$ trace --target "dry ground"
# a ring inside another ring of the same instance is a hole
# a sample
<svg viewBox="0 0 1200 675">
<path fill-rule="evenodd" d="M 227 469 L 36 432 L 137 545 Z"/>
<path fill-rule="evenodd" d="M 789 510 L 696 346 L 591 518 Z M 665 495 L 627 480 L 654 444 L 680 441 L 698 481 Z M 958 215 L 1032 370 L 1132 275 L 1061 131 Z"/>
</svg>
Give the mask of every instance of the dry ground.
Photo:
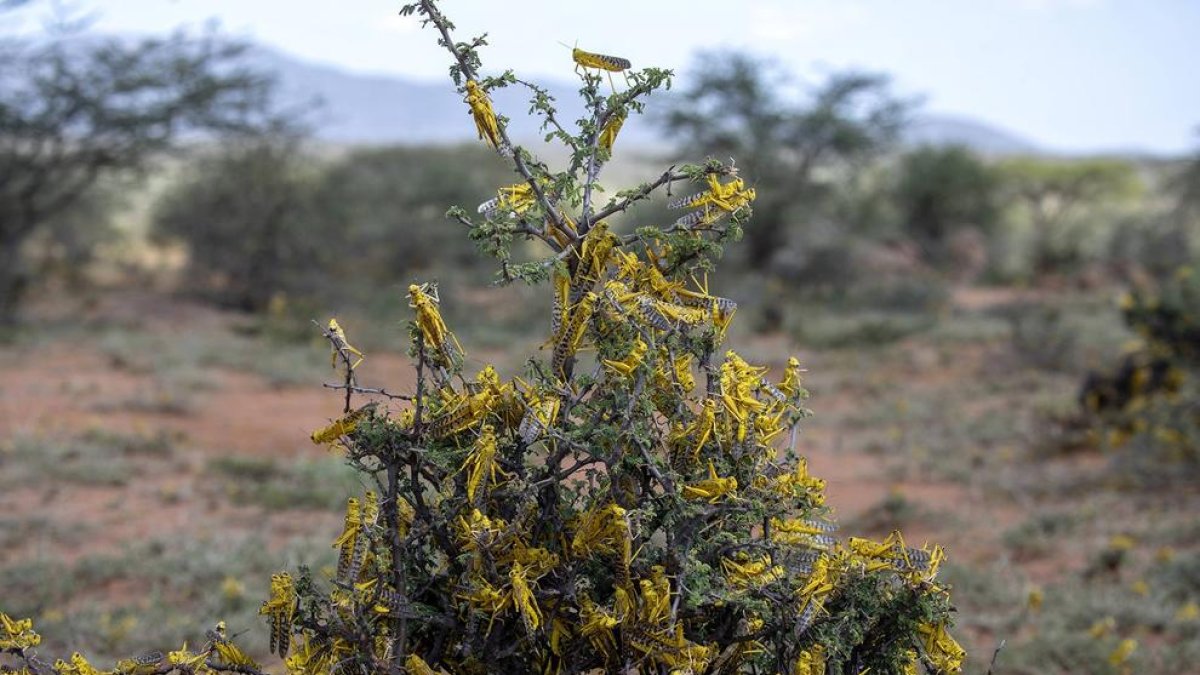
<svg viewBox="0 0 1200 675">
<path fill-rule="evenodd" d="M 301 564 L 327 566 L 340 524 L 340 509 L 355 480 L 333 455 L 309 442 L 307 434 L 341 411 L 339 395 L 320 386 L 329 364 L 321 344 L 272 346 L 241 318 L 158 296 L 128 293 L 108 296 L 77 316 L 48 318 L 0 352 L 0 609 L 33 616 L 47 638 L 42 651 L 56 655 L 71 646 L 105 655 L 198 640 L 209 623 L 224 617 L 261 655 L 264 633 L 255 615 L 271 571 Z M 1079 374 L 1034 367 L 1014 347 L 1003 321 L 988 313 L 1012 294 L 961 293 L 955 309 L 930 330 L 880 346 L 812 351 L 781 336 L 750 338 L 734 345 L 749 358 L 779 364 L 794 351 L 807 363 L 814 414 L 799 440 L 814 473 L 828 480 L 828 496 L 846 533 L 877 537 L 901 527 L 910 543 L 939 542 L 950 552 L 945 578 L 955 586 L 960 635 L 972 653 L 968 672 L 984 672 L 999 640 L 1007 640 L 995 672 L 1119 672 L 1106 658 L 1122 638 L 1138 639 L 1132 672 L 1200 672 L 1200 636 L 1179 608 L 1200 599 L 1200 494 L 1187 486 L 1164 491 L 1119 486 L 1109 461 L 1097 451 L 1057 452 L 1050 419 L 1070 410 Z M 372 349 L 361 371 L 365 384 L 403 390 L 413 383 L 406 356 Z M 1088 629 L 1111 615 L 1116 628 L 1095 636 Z M 1112 544 L 1115 534 L 1131 537 L 1132 549 Z"/>
</svg>

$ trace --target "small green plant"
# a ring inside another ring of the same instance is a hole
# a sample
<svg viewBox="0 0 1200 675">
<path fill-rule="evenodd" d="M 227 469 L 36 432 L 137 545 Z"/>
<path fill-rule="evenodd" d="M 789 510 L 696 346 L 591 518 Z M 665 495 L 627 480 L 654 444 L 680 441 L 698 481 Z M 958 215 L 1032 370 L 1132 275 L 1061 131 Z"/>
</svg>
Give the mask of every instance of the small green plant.
<svg viewBox="0 0 1200 675">
<path fill-rule="evenodd" d="M 790 359 L 779 380 L 722 345 L 737 304 L 709 293 L 703 279 L 724 243 L 738 239 L 757 195 L 730 165 L 713 160 L 667 169 L 655 180 L 603 199 L 599 176 L 628 114 L 642 112 L 645 97 L 669 84 L 670 72 L 651 68 L 634 72 L 623 58 L 573 50 L 586 112 L 575 133 L 566 130 L 547 92 L 510 72 L 483 77 L 479 37 L 461 43 L 433 0 L 421 0 L 402 9 L 434 29 L 454 60 L 450 70 L 482 140 L 510 162 L 520 182 L 502 188 L 472 216 L 457 206 L 448 212 L 500 266 L 499 282 L 548 282 L 553 296 L 547 356 L 530 358 L 522 377 L 503 379 L 491 365 L 469 374 L 465 351 L 442 317 L 436 285 L 409 286 L 415 392 L 359 387 L 356 373 L 366 358 L 335 319 L 325 329 L 345 414 L 312 434 L 312 441 L 341 448 L 368 488 L 348 501 L 335 571 L 327 575 L 304 568 L 275 574 L 262 612 L 270 624 L 270 647 L 292 674 L 407 673 L 411 675 L 508 673 L 791 674 L 959 672 L 965 653 L 948 632 L 953 610 L 947 590 L 935 581 L 944 553 L 940 547 L 908 547 L 898 531 L 879 541 L 837 538 L 820 481 L 793 448 L 799 423 L 808 415 L 800 362 Z M 155 652 L 117 664 L 119 672 L 261 673 L 220 622 L 194 650 Z M 568 167 L 557 172 L 510 139 L 490 100 L 493 90 L 516 85 L 527 87 L 548 136 L 569 150 Z M 690 181 L 701 191 L 671 201 L 683 214 L 671 225 L 618 232 L 608 221 L 660 190 Z M 38 641 L 29 623 L 6 618 L 0 646 L 35 673 L 48 673 L 31 654 Z M 543 260 L 515 260 L 514 243 L 538 240 L 551 250 Z M 59 674 L 97 672 L 79 656 L 54 668 Z M 625 89 L 597 72 L 620 73 Z"/>
</svg>

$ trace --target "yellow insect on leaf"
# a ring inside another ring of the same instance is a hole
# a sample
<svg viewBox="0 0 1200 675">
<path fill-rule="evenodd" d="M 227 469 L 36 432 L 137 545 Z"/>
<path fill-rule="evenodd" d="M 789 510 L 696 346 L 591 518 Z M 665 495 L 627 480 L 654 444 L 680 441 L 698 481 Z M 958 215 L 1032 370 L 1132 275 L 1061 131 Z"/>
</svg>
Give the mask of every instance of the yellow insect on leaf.
<svg viewBox="0 0 1200 675">
<path fill-rule="evenodd" d="M 671 594 L 671 587 L 664 568 L 660 565 L 656 565 L 651 568 L 651 578 L 639 580 L 640 596 L 640 602 L 639 617 L 642 623 L 652 625 L 659 625 L 670 619 Z"/>
<path fill-rule="evenodd" d="M 613 72 L 619 72 L 631 68 L 631 62 L 624 58 L 589 52 L 575 47 L 572 51 L 572 57 L 577 66 L 587 69 L 595 69 Z"/>
<path fill-rule="evenodd" d="M 752 367 L 732 350 L 726 353 L 726 359 L 720 369 L 720 379 L 721 397 L 725 409 L 737 423 L 737 438 L 739 442 L 745 440 L 750 415 L 765 409 L 765 404 L 757 399 L 754 393 L 759 387 L 766 369 L 761 367 Z"/>
<path fill-rule="evenodd" d="M 824 492 L 826 484 L 824 480 L 811 476 L 808 471 L 806 458 L 801 458 L 796 462 L 795 469 L 791 472 L 780 474 L 774 481 L 773 490 L 782 496 L 807 498 L 813 506 L 820 506 L 824 504 L 825 498 Z"/>
<path fill-rule="evenodd" d="M 468 516 L 460 516 L 456 522 L 459 540 L 465 550 L 471 551 L 490 546 L 503 533 L 507 523 L 501 518 L 490 518 L 475 507 Z"/>
<path fill-rule="evenodd" d="M 665 318 L 672 324 L 682 324 L 688 326 L 695 326 L 710 320 L 711 314 L 707 309 L 679 304 L 651 298 L 647 298 L 655 313 Z"/>
<path fill-rule="evenodd" d="M 941 672 L 948 673 L 959 673 L 962 669 L 962 663 L 966 656 L 965 652 L 955 639 L 948 633 L 945 623 L 938 623 L 934 624 L 921 624 L 918 629 L 922 636 L 923 645 L 930 662 Z"/>
<path fill-rule="evenodd" d="M 465 101 L 469 106 L 477 128 L 478 137 L 495 149 L 499 150 L 502 143 L 497 120 L 491 102 L 486 93 L 474 80 L 467 80 L 465 84 Z"/>
<path fill-rule="evenodd" d="M 327 643 L 315 643 L 307 637 L 303 644 L 285 659 L 285 665 L 290 675 L 322 675 L 328 673 L 335 658 L 335 653 L 340 653 L 342 649 L 341 641 L 335 641 L 332 646 Z"/>
<path fill-rule="evenodd" d="M 536 441 L 539 435 L 552 427 L 559 413 L 561 402 L 559 396 L 551 392 L 542 392 L 536 389 L 530 389 L 526 394 L 526 411 L 518 428 L 518 434 L 524 443 L 528 445 Z"/>
<path fill-rule="evenodd" d="M 440 356 L 441 365 L 445 365 L 465 355 L 460 344 L 447 327 L 437 307 L 437 298 L 420 285 L 413 284 L 409 286 L 410 307 L 415 310 L 417 325 L 426 344 Z"/>
<path fill-rule="evenodd" d="M 903 539 L 898 531 L 894 531 L 880 543 L 865 538 L 851 537 L 848 542 L 851 550 L 856 554 L 865 558 L 889 559 L 895 557 L 896 549 L 904 546 Z"/>
<path fill-rule="evenodd" d="M 494 217 L 501 211 L 508 211 L 517 216 L 521 216 L 537 203 L 537 195 L 529 181 L 498 188 L 497 196 L 479 205 L 477 211 L 489 218 Z M 539 183 L 544 187 L 549 181 L 540 178 Z"/>
<path fill-rule="evenodd" d="M 579 249 L 579 259 L 572 281 L 572 302 L 577 302 L 580 295 L 587 290 L 600 279 L 618 242 L 616 235 L 611 232 L 607 223 L 602 221 L 594 225 L 584 236 Z"/>
<path fill-rule="evenodd" d="M 489 388 L 470 395 L 455 393 L 448 398 L 444 409 L 429 423 L 428 430 L 433 436 L 440 437 L 458 434 L 472 428 L 492 413 L 500 398 L 495 391 Z"/>
<path fill-rule="evenodd" d="M 509 605 L 511 601 L 510 595 L 491 585 L 487 580 L 480 577 L 472 578 L 470 593 L 460 595 L 459 597 L 469 602 L 472 606 L 485 612 L 494 615 L 505 610 Z"/>
<path fill-rule="evenodd" d="M 804 586 L 796 592 L 797 596 L 811 603 L 817 603 L 814 608 L 818 607 L 820 603 L 835 587 L 835 577 L 838 573 L 833 562 L 828 554 L 822 554 L 813 562 L 811 571 Z"/>
<path fill-rule="evenodd" d="M 410 654 L 405 661 L 405 668 L 409 675 L 447 675 L 445 671 L 441 669 L 435 670 L 424 661 L 421 657 L 416 654 Z"/>
<path fill-rule="evenodd" d="M 693 357 L 691 354 L 685 354 L 674 359 L 673 364 L 673 368 L 676 379 L 681 387 L 685 395 L 689 393 L 695 388 L 695 379 L 691 368 Z"/>
<path fill-rule="evenodd" d="M 569 311 L 569 317 L 563 327 L 562 334 L 557 343 L 552 358 L 553 373 L 565 380 L 565 370 L 568 360 L 573 357 L 582 344 L 586 329 L 594 311 L 598 296 L 590 291 Z"/>
<path fill-rule="evenodd" d="M 491 425 L 484 425 L 480 436 L 460 469 L 467 472 L 467 488 L 468 500 L 474 504 L 475 495 L 484 481 L 489 479 L 495 483 L 497 475 L 508 476 L 506 472 L 499 468 L 496 458 L 497 450 L 497 441 L 494 429 Z"/>
<path fill-rule="evenodd" d="M 339 556 L 336 577 L 341 580 L 348 580 L 351 566 L 363 525 L 362 511 L 360 507 L 360 501 L 356 498 L 352 497 L 347 499 L 347 507 L 342 534 L 333 543 L 333 548 L 339 548 Z"/>
<path fill-rule="evenodd" d="M 580 634 L 587 639 L 597 651 L 606 654 L 611 654 L 615 648 L 615 642 L 613 631 L 620 623 L 616 616 L 602 608 L 598 607 L 588 595 L 584 594 L 580 597 L 579 608 L 580 620 Z"/>
<path fill-rule="evenodd" d="M 0 611 L 0 650 L 21 650 L 36 647 L 41 641 L 41 636 L 33 630 L 33 623 L 31 618 L 16 620 Z"/>
<path fill-rule="evenodd" d="M 776 542 L 797 545 L 813 545 L 817 548 L 826 548 L 833 543 L 828 535 L 837 529 L 833 524 L 825 522 L 800 518 L 781 518 L 772 516 L 770 520 L 771 540 Z"/>
<path fill-rule="evenodd" d="M 527 629 L 531 633 L 537 631 L 542 621 L 542 615 L 529 584 L 525 567 L 519 563 L 514 563 L 510 570 L 509 577 L 512 588 L 511 592 L 514 606 L 524 622 Z"/>
<path fill-rule="evenodd" d="M 158 666 L 165 657 L 161 652 L 153 651 L 131 658 L 119 660 L 115 665 L 115 671 L 121 675 L 152 675 L 160 670 Z"/>
<path fill-rule="evenodd" d="M 259 665 L 239 647 L 228 639 L 225 621 L 219 621 L 214 628 L 207 633 L 211 646 L 216 652 L 221 662 L 230 666 L 246 666 L 257 669 Z"/>
<path fill-rule="evenodd" d="M 644 264 L 637 254 L 629 251 L 618 250 L 614 252 L 614 262 L 616 266 L 616 279 L 631 284 L 637 283 L 642 276 Z"/>
<path fill-rule="evenodd" d="M 631 68 L 631 62 L 624 58 L 589 52 L 575 47 L 572 50 L 572 57 L 576 65 L 576 73 L 581 68 L 608 71 L 610 87 L 616 89 L 612 82 L 611 72 L 622 72 Z"/>
<path fill-rule="evenodd" d="M 538 547 L 528 547 L 522 542 L 518 542 L 514 547 L 511 558 L 514 562 L 522 564 L 525 568 L 530 579 L 539 578 L 556 568 L 559 563 L 559 557 L 554 553 L 544 548 Z"/>
<path fill-rule="evenodd" d="M 783 378 L 777 388 L 786 395 L 790 400 L 802 395 L 803 390 L 802 377 L 805 370 L 801 366 L 800 361 L 794 357 L 789 357 Z"/>
<path fill-rule="evenodd" d="M 185 669 L 190 669 L 195 670 L 202 666 L 207 658 L 207 652 L 194 653 L 189 651 L 187 642 L 185 641 L 180 649 L 168 652 L 167 657 L 168 663 L 174 665 L 181 666 Z"/>
<path fill-rule="evenodd" d="M 353 371 L 365 358 L 362 352 L 350 344 L 343 329 L 334 317 L 329 320 L 327 333 L 331 343 L 331 367 L 336 367 L 338 357 L 343 356 L 349 363 L 349 370 Z"/>
<path fill-rule="evenodd" d="M 673 441 L 676 446 L 681 446 L 685 444 L 690 447 L 690 461 L 696 462 L 703 447 L 712 436 L 716 425 L 716 405 L 714 399 L 705 399 L 699 412 L 691 424 L 675 434 Z"/>
<path fill-rule="evenodd" d="M 763 446 L 768 458 L 774 454 L 770 444 L 787 428 L 783 424 L 785 411 L 781 410 L 772 414 L 763 413 L 755 417 L 753 426 L 756 436 L 757 442 Z"/>
<path fill-rule="evenodd" d="M 604 359 L 602 363 L 608 370 L 621 377 L 628 378 L 644 360 L 648 350 L 648 345 L 640 338 L 636 338 L 628 355 L 619 360 Z"/>
<path fill-rule="evenodd" d="M 76 652 L 72 654 L 70 662 L 63 661 L 62 659 L 57 660 L 54 666 L 54 670 L 60 675 L 109 675 L 105 672 L 93 667 L 80 653 Z"/>
<path fill-rule="evenodd" d="M 823 645 L 817 644 L 799 654 L 792 670 L 792 675 L 825 675 L 826 671 L 826 659 Z"/>
<path fill-rule="evenodd" d="M 554 241 L 557 245 L 559 250 L 565 249 L 578 239 L 578 225 L 565 213 L 559 210 L 559 221 L 556 222 L 554 218 L 550 216 L 545 217 L 545 228 L 546 232 Z"/>
<path fill-rule="evenodd" d="M 552 278 L 554 289 L 554 295 L 551 322 L 551 337 L 542 345 L 552 344 L 561 336 L 563 328 L 568 320 L 571 303 L 570 299 L 571 291 L 571 280 L 569 276 L 556 270 Z"/>
<path fill-rule="evenodd" d="M 709 173 L 706 177 L 708 190 L 675 200 L 668 204 L 669 209 L 691 208 L 698 209 L 678 219 L 674 224 L 680 227 L 709 226 L 726 216 L 734 213 L 747 206 L 756 199 L 756 192 L 754 188 L 747 189 L 741 179 L 735 177 L 727 183 L 721 183 L 716 173 Z"/>
<path fill-rule="evenodd" d="M 571 545 L 571 551 L 575 556 L 584 557 L 596 554 L 616 555 L 618 564 L 618 583 L 625 588 L 631 585 L 630 573 L 630 565 L 632 561 L 632 533 L 627 511 L 614 502 L 603 507 L 590 509 L 579 518 Z"/>
<path fill-rule="evenodd" d="M 715 503 L 725 497 L 733 496 L 738 488 L 738 483 L 735 477 L 719 477 L 713 463 L 710 459 L 708 466 L 709 472 L 709 478 L 692 485 L 683 486 L 683 496 L 687 499 L 702 499 Z"/>
<path fill-rule="evenodd" d="M 314 444 L 322 445 L 335 443 L 342 437 L 350 434 L 356 430 L 360 422 L 373 410 L 373 405 L 368 405 L 353 411 L 325 427 L 315 430 L 310 437 Z"/>
<path fill-rule="evenodd" d="M 782 566 L 772 564 L 769 556 L 764 555 L 759 557 L 752 558 L 744 554 L 739 554 L 738 559 L 725 558 L 721 559 L 722 568 L 732 584 L 739 586 L 747 586 L 758 587 L 782 578 L 786 572 Z"/>
<path fill-rule="evenodd" d="M 622 113 L 613 113 L 600 132 L 598 140 L 598 146 L 611 155 L 616 138 L 626 119 L 626 114 Z"/>
<path fill-rule="evenodd" d="M 676 624 L 674 630 L 647 631 L 636 628 L 627 629 L 629 644 L 674 675 L 693 675 L 697 673 L 714 672 L 709 670 L 709 664 L 713 657 L 715 650 L 709 646 L 693 643 L 684 637 L 682 624 Z"/>
<path fill-rule="evenodd" d="M 271 595 L 261 606 L 258 614 L 267 616 L 271 627 L 269 650 L 282 658 L 286 656 L 290 646 L 292 624 L 297 600 L 294 583 L 290 574 L 284 572 L 271 576 Z"/>
</svg>

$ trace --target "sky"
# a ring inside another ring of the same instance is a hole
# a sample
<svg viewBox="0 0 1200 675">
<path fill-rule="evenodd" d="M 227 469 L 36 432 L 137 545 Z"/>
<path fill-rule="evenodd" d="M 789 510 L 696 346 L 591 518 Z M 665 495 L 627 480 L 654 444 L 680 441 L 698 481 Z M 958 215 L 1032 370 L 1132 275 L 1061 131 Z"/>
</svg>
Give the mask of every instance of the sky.
<svg viewBox="0 0 1200 675">
<path fill-rule="evenodd" d="M 966 116 L 1009 130 L 1047 149 L 1068 152 L 1126 150 L 1177 153 L 1200 147 L 1200 0 L 701 0 L 606 0 L 599 2 L 528 0 L 441 0 L 442 10 L 457 24 L 462 37 L 488 31 L 490 45 L 483 53 L 485 69 L 511 67 L 523 76 L 571 77 L 572 62 L 561 42 L 630 59 L 635 65 L 674 68 L 685 86 L 691 57 L 699 49 L 735 48 L 776 60 L 803 82 L 818 82 L 825 73 L 849 67 L 890 73 L 899 92 L 923 97 L 925 111 Z M 73 4 L 97 11 L 96 30 L 117 33 L 160 33 L 180 25 L 198 27 L 215 18 L 226 32 L 253 39 L 306 60 L 339 66 L 347 70 L 430 80 L 445 76 L 448 57 L 414 19 L 397 16 L 401 0 L 71 0 Z"/>
</svg>

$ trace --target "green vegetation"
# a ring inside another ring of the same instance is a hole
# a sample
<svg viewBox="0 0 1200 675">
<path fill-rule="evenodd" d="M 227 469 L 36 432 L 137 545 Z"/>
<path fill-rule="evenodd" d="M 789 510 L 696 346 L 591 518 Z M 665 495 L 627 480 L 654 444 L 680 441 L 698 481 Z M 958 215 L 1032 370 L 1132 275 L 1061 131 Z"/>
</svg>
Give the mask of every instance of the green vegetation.
<svg viewBox="0 0 1200 675">
<path fill-rule="evenodd" d="M 0 327 L 9 328 L 16 322 L 18 305 L 33 280 L 26 246 L 36 244 L 35 236 L 52 226 L 72 232 L 68 249 L 96 240 L 88 221 L 77 236 L 70 224 L 80 224 L 81 208 L 99 204 L 101 179 L 146 173 L 156 158 L 176 147 L 181 134 L 197 130 L 225 132 L 258 128 L 270 114 L 270 79 L 243 67 L 240 60 L 245 48 L 209 33 L 196 38 L 180 32 L 168 39 L 146 39 L 130 44 L 118 39 L 80 41 L 60 31 L 40 38 L 5 36 L 0 77 L 7 85 L 0 92 L 0 138 L 6 140 L 0 150 Z M 6 3 L 0 14 L 12 8 Z"/>
</svg>

